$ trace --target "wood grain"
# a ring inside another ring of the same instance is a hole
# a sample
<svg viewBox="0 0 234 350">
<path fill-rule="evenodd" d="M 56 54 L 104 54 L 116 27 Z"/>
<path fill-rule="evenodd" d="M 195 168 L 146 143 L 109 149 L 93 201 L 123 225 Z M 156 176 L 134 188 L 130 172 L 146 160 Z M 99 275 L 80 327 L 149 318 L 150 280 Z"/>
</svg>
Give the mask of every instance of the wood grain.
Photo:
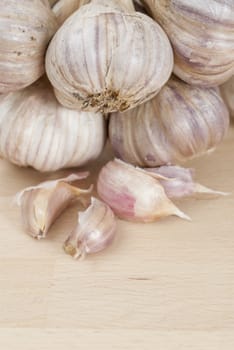
<svg viewBox="0 0 234 350">
<path fill-rule="evenodd" d="M 192 222 L 186 222 L 174 217 L 150 224 L 135 224 L 119 221 L 117 238 L 112 246 L 101 254 L 90 257 L 82 262 L 74 261 L 63 253 L 62 243 L 71 229 L 77 214 L 76 206 L 70 208 L 63 214 L 52 228 L 47 240 L 36 242 L 24 233 L 21 225 L 19 212 L 12 202 L 13 196 L 18 190 L 46 179 L 51 176 L 38 173 L 31 169 L 20 169 L 2 160 L 0 164 L 0 230 L 1 234 L 0 257 L 0 349 L 13 350 L 21 348 L 25 350 L 46 349 L 64 350 L 69 348 L 80 349 L 141 349 L 178 350 L 191 349 L 234 350 L 234 199 L 233 195 L 213 200 L 202 200 L 190 199 L 178 202 L 178 206 L 193 218 Z M 212 154 L 188 163 L 196 169 L 198 182 L 219 190 L 233 192 L 234 186 L 234 131 L 233 127 L 224 143 Z M 101 164 L 109 156 L 107 152 L 102 160 L 91 166 L 93 172 L 90 182 L 94 181 Z M 53 175 L 55 177 L 65 173 L 61 172 Z"/>
</svg>

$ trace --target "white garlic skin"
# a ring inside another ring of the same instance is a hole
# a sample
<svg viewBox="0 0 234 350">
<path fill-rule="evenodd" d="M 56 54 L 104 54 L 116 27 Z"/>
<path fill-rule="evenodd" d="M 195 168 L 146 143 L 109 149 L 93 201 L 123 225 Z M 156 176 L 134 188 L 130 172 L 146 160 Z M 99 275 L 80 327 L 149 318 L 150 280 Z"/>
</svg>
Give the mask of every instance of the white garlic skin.
<svg viewBox="0 0 234 350">
<path fill-rule="evenodd" d="M 49 4 L 50 4 L 51 7 L 53 7 L 56 3 L 60 1 L 61 0 L 49 0 Z M 48 0 L 45 0 L 47 1 L 48 1 Z"/>
<path fill-rule="evenodd" d="M 174 73 L 180 78 L 190 84 L 209 87 L 220 85 L 229 79 L 234 73 L 234 0 L 174 0 L 143 0 L 149 7 L 154 18 L 163 28 L 167 34 L 174 50 L 175 60 Z"/>
<path fill-rule="evenodd" d="M 55 171 L 62 168 L 77 167 L 83 165 L 92 160 L 97 158 L 101 153 L 105 143 L 106 138 L 105 121 L 101 113 L 95 114 L 92 112 L 84 112 L 75 110 L 67 109 L 59 104 L 53 93 L 53 89 L 45 79 L 42 79 L 33 85 L 23 90 L 16 92 L 3 95 L 0 96 L 0 155 L 11 162 L 20 166 L 31 166 L 42 172 Z"/>
<path fill-rule="evenodd" d="M 80 198 L 82 194 L 90 193 L 92 187 L 87 190 L 82 190 L 69 184 L 70 183 L 85 178 L 90 174 L 87 172 L 82 172 L 84 173 L 72 174 L 64 178 L 44 182 L 36 186 L 28 187 L 17 194 L 15 199 L 17 204 L 20 208 L 24 228 L 27 233 L 34 238 L 38 239 L 45 238 L 51 226 L 58 217 L 69 205 L 73 201 Z"/>
<path fill-rule="evenodd" d="M 222 85 L 220 87 L 221 94 L 230 112 L 230 115 L 233 120 L 234 118 L 234 76 L 233 74 L 232 78 Z"/>
<path fill-rule="evenodd" d="M 82 6 L 90 2 L 90 0 L 60 0 L 58 1 L 54 2 L 53 11 L 56 16 L 58 22 L 60 26 L 64 23 L 67 18 L 69 17 L 77 10 Z"/>
<path fill-rule="evenodd" d="M 60 102 L 66 107 L 98 112 L 99 111 L 107 113 L 113 111 L 129 109 L 153 97 L 168 80 L 173 68 L 173 53 L 168 38 L 159 25 L 147 16 L 136 12 L 126 12 L 117 6 L 117 1 L 95 1 L 82 7 L 66 20 L 57 32 L 50 43 L 46 56 L 46 71 L 49 79 L 54 87 L 56 96 Z"/>
<path fill-rule="evenodd" d="M 97 190 L 100 197 L 103 201 L 109 205 L 117 216 L 125 220 L 140 222 L 151 222 L 167 216 L 174 215 L 189 220 L 189 218 L 174 205 L 166 195 L 163 187 L 160 183 L 156 174 L 152 174 L 147 172 L 142 169 L 136 168 L 117 159 L 113 161 L 109 161 L 101 170 L 98 177 L 97 186 Z"/>
<path fill-rule="evenodd" d="M 1 0 L 0 27 L 0 93 L 6 93 L 18 90 L 30 85 L 38 79 L 45 72 L 44 63 L 44 58 L 47 46 L 51 38 L 57 29 L 58 25 L 55 16 L 47 3 L 42 1 L 34 0 Z"/>
<path fill-rule="evenodd" d="M 206 89 L 194 86 L 190 86 L 176 78 L 172 77 L 159 93 L 156 97 L 132 110 L 122 113 L 113 113 L 110 120 L 109 131 L 110 140 L 116 156 L 123 160 L 136 165 L 151 167 L 181 163 L 191 158 L 199 156 L 215 148 L 223 139 L 228 131 L 229 123 L 229 114 L 226 106 L 219 93 L 219 89 L 213 88 Z"/>
<path fill-rule="evenodd" d="M 64 244 L 64 249 L 66 253 L 71 255 L 77 259 L 83 258 L 87 254 L 91 254 L 99 252 L 103 250 L 109 246 L 113 241 L 116 233 L 117 223 L 115 216 L 113 212 L 108 205 L 101 201 L 93 197 L 92 196 L 90 206 L 83 212 L 78 213 L 78 219 L 77 223 L 75 227 L 67 239 Z"/>
</svg>

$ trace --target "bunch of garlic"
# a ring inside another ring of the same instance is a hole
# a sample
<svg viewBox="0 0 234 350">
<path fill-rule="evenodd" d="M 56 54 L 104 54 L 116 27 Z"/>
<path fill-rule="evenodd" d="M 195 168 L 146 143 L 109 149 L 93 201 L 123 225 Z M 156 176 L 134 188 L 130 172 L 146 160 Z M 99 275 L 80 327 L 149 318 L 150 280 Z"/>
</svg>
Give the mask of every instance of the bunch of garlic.
<svg viewBox="0 0 234 350">
<path fill-rule="evenodd" d="M 0 95 L 0 155 L 15 164 L 22 166 L 31 166 L 40 171 L 55 171 L 62 168 L 74 167 L 80 166 L 98 157 L 102 153 L 106 138 L 105 121 L 103 116 L 99 113 L 85 112 L 67 109 L 59 104 L 47 79 L 43 78 L 29 87 L 17 92 Z"/>
<path fill-rule="evenodd" d="M 230 78 L 234 73 L 234 4 L 233 0 L 173 0 L 144 0 L 144 2 L 149 8 L 154 18 L 163 28 L 167 34 L 170 40 L 174 50 L 175 58 L 174 73 L 179 77 L 188 83 L 203 86 L 215 86 L 221 84 Z"/>
<path fill-rule="evenodd" d="M 149 17 L 133 10 L 133 4 L 131 0 L 92 0 L 90 4 L 83 6 L 67 19 L 57 32 L 50 43 L 46 56 L 46 71 L 49 79 L 54 87 L 56 96 L 61 104 L 69 108 L 74 108 L 87 111 L 104 112 L 123 111 L 131 108 L 153 97 L 167 81 L 173 68 L 173 59 L 172 48 L 166 35 L 159 25 Z"/>
<path fill-rule="evenodd" d="M 44 58 L 47 46 L 51 38 L 57 29 L 58 25 L 55 16 L 49 6 L 48 1 L 28 0 L 0 0 L 1 7 L 0 18 L 0 93 L 5 93 L 18 90 L 30 85 L 43 75 L 44 71 Z"/>
<path fill-rule="evenodd" d="M 40 171 L 55 171 L 63 168 L 78 167 L 100 156 L 106 142 L 106 126 L 103 114 L 111 113 L 109 127 L 110 142 L 118 159 L 107 162 L 98 174 L 97 191 L 100 198 L 91 197 L 87 206 L 87 196 L 91 195 L 93 184 L 87 189 L 76 188 L 75 181 L 88 177 L 88 172 L 75 173 L 60 179 L 47 181 L 25 189 L 17 195 L 17 202 L 21 210 L 24 227 L 28 234 L 37 239 L 46 237 L 51 226 L 60 214 L 74 201 L 81 201 L 85 208 L 83 212 L 78 211 L 78 217 L 63 246 L 66 253 L 78 259 L 106 248 L 114 239 L 117 226 L 115 214 L 122 219 L 140 222 L 149 222 L 173 215 L 190 220 L 172 201 L 194 195 L 201 197 L 225 195 L 226 193 L 212 190 L 194 181 L 194 170 L 179 167 L 178 163 L 213 150 L 226 134 L 229 124 L 228 110 L 217 86 L 227 81 L 234 73 L 234 4 L 232 0 L 193 0 L 189 1 L 181 0 L 92 0 L 0 0 L 1 9 L 0 20 L 0 156 L 20 166 L 31 166 Z M 222 94 L 232 114 L 233 112 L 232 96 L 233 83 L 233 79 L 221 86 Z M 147 7 L 151 12 L 153 19 L 146 15 Z M 138 5 L 139 13 L 134 9 L 134 3 Z M 40 78 L 46 70 L 47 77 Z M 172 70 L 179 78 L 171 76 Z M 136 167 L 126 162 L 143 167 Z"/>
<path fill-rule="evenodd" d="M 229 116 L 227 108 L 222 99 L 217 88 L 212 88 L 206 89 L 194 86 L 190 86 L 176 78 L 172 77 L 156 97 L 132 110 L 122 113 L 113 113 L 110 120 L 109 131 L 110 140 L 116 156 L 126 161 L 136 165 L 153 167 L 168 164 L 176 164 L 205 153 L 215 148 L 223 139 L 227 132 L 229 125 Z"/>
</svg>

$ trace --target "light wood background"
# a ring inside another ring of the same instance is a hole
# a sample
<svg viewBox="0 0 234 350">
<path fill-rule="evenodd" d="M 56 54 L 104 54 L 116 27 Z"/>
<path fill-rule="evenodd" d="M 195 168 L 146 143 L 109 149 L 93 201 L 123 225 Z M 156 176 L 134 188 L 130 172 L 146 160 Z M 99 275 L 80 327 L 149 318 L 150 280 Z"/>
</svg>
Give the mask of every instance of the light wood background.
<svg viewBox="0 0 234 350">
<path fill-rule="evenodd" d="M 153 224 L 135 224 L 119 221 L 117 239 L 109 249 L 102 253 L 88 258 L 82 262 L 74 261 L 62 251 L 62 243 L 71 228 L 76 217 L 76 206 L 70 208 L 55 224 L 46 240 L 37 242 L 23 233 L 18 210 L 12 204 L 12 196 L 19 190 L 29 185 L 36 184 L 47 177 L 29 169 L 21 169 L 0 160 L 0 235 L 0 350 L 88 349 L 185 350 L 234 349 L 234 195 L 213 200 L 201 200 L 187 199 L 177 205 L 194 219 L 191 223 L 172 217 Z M 198 182 L 223 191 L 234 192 L 234 129 L 232 129 L 224 143 L 212 154 L 187 164 L 196 168 Z M 93 180 L 100 164 L 93 167 Z"/>
</svg>

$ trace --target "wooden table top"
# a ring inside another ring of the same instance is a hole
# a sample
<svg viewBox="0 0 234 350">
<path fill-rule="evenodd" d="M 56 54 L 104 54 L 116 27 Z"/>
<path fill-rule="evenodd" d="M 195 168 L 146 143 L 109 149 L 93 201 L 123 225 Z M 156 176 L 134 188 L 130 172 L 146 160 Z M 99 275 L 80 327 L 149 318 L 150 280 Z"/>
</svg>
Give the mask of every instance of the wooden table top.
<svg viewBox="0 0 234 350">
<path fill-rule="evenodd" d="M 88 349 L 183 350 L 234 349 L 234 195 L 217 199 L 201 200 L 187 199 L 179 203 L 179 207 L 192 217 L 192 223 L 173 217 L 151 224 L 136 224 L 119 221 L 117 238 L 112 246 L 103 253 L 91 256 L 81 262 L 75 261 L 63 252 L 62 243 L 73 225 L 77 210 L 76 206 L 69 208 L 59 219 L 52 228 L 47 239 L 40 241 L 35 241 L 23 232 L 18 209 L 12 205 L 12 197 L 18 190 L 49 178 L 31 169 L 21 169 L 0 160 L 0 231 L 1 235 L 0 254 L 0 350 Z M 214 153 L 186 164 L 195 167 L 199 182 L 215 189 L 230 192 L 234 192 L 234 127 L 227 137 Z M 100 164 L 96 164 L 93 168 L 93 180 Z"/>
</svg>

